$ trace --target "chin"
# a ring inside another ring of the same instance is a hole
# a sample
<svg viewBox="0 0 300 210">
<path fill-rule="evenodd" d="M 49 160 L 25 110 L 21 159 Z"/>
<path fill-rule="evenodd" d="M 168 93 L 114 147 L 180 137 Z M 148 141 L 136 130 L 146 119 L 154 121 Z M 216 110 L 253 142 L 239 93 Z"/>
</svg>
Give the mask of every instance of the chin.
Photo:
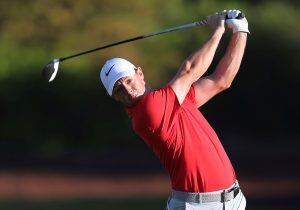
<svg viewBox="0 0 300 210">
<path fill-rule="evenodd" d="M 141 97 L 142 96 L 138 96 L 133 98 L 132 98 L 125 103 L 127 107 L 131 107 L 137 104 L 139 101 Z"/>
</svg>

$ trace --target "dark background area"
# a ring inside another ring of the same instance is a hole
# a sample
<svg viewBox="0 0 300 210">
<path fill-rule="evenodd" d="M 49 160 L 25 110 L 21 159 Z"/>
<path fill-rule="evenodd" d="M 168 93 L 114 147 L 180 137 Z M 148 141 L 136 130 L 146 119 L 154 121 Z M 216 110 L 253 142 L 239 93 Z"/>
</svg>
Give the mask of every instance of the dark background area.
<svg viewBox="0 0 300 210">
<path fill-rule="evenodd" d="M 299 187 L 300 176 L 299 83 L 300 79 L 299 60 L 300 50 L 299 1 L 236 1 L 226 2 L 217 0 L 207 1 L 190 1 L 176 0 L 171 3 L 156 1 L 70 1 L 43 1 L 31 0 L 29 1 L 1 1 L 0 6 L 0 117 L 0 171 L 20 170 L 47 171 L 103 175 L 108 174 L 128 175 L 133 174 L 166 173 L 156 158 L 139 137 L 135 135 L 131 129 L 130 121 L 122 106 L 108 97 L 100 83 L 99 70 L 106 59 L 113 57 L 124 57 L 143 67 L 146 79 L 153 88 L 159 88 L 169 81 L 176 72 L 181 62 L 208 38 L 211 31 L 208 27 L 193 28 L 119 46 L 61 63 L 56 80 L 50 85 L 41 78 L 41 68 L 55 57 L 63 57 L 80 51 L 154 31 L 200 19 L 216 11 L 231 8 L 241 8 L 246 14 L 251 32 L 240 71 L 230 89 L 215 97 L 200 109 L 217 132 L 241 180 L 254 179 L 296 180 Z M 231 33 L 229 30 L 224 37 L 208 74 L 212 71 L 225 51 Z M 282 198 L 284 203 L 300 199 L 300 190 Z M 273 201 L 265 202 L 262 198 L 256 202 L 266 206 Z"/>
</svg>

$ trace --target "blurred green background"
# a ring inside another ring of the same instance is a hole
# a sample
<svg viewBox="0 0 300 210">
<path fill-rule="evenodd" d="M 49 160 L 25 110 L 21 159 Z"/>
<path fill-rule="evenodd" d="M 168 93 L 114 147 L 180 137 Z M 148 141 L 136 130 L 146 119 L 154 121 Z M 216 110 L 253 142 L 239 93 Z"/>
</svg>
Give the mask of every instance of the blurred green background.
<svg viewBox="0 0 300 210">
<path fill-rule="evenodd" d="M 67 56 L 78 52 L 147 33 L 199 20 L 214 12 L 225 9 L 238 8 L 245 12 L 251 32 L 240 71 L 231 88 L 204 105 L 201 110 L 217 132 L 236 169 L 237 175 L 242 179 L 291 179 L 296 180 L 299 188 L 300 134 L 299 128 L 300 32 L 300 1 L 263 1 L 179 0 L 165 1 L 151 0 L 140 1 L 128 0 L 124 1 L 108 0 L 39 0 L 5 0 L 0 2 L 0 117 L 0 172 L 8 172 L 12 170 L 39 171 L 48 170 L 68 173 L 97 174 L 95 175 L 110 174 L 165 173 L 158 161 L 139 137 L 132 132 L 129 119 L 121 106 L 108 97 L 100 83 L 99 71 L 105 60 L 114 57 L 124 57 L 143 68 L 147 80 L 153 88 L 159 88 L 169 81 L 178 69 L 182 61 L 208 38 L 211 30 L 207 27 L 192 28 L 122 45 L 77 58 L 61 63 L 59 72 L 54 82 L 48 85 L 41 77 L 41 68 L 54 58 Z M 280 198 L 253 200 L 253 209 L 281 208 L 277 202 L 294 204 L 300 196 L 299 190 Z M 37 209 L 38 203 L 33 204 L 4 200 L 0 204 L 0 209 L 24 209 Z M 226 48 L 231 32 L 228 31 L 221 43 L 209 73 L 213 70 Z M 129 200 L 122 204 L 122 209 L 132 209 L 137 208 L 147 201 L 142 200 L 135 203 Z M 152 209 L 158 209 L 165 204 L 166 197 L 148 201 Z M 84 201 L 100 209 L 109 209 L 106 202 L 90 200 Z M 85 205 L 66 203 L 64 209 L 88 209 Z M 54 205 L 53 209 L 62 209 L 49 201 L 48 206 Z"/>
</svg>

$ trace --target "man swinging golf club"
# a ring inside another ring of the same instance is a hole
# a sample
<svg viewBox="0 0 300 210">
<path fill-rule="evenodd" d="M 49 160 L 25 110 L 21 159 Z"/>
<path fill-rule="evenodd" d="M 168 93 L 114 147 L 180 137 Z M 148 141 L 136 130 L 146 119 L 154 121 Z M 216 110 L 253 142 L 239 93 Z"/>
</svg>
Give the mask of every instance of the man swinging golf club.
<svg viewBox="0 0 300 210">
<path fill-rule="evenodd" d="M 173 79 L 161 89 L 153 90 L 146 84 L 142 69 L 126 60 L 121 58 L 114 58 L 107 61 L 102 68 L 100 74 L 101 80 L 109 95 L 124 105 L 132 121 L 134 131 L 144 140 L 157 156 L 169 173 L 173 191 L 167 203 L 167 210 L 200 209 L 246 209 L 246 200 L 239 187 L 233 167 L 217 135 L 198 109 L 215 95 L 228 88 L 232 82 L 239 69 L 245 48 L 248 30 L 247 18 L 235 19 L 241 12 L 237 10 L 228 10 L 206 17 L 207 24 L 212 28 L 213 32 L 208 41 L 184 61 Z M 211 75 L 205 77 L 201 76 L 206 72 L 212 61 L 221 38 L 225 31 L 225 25 L 234 31 L 226 52 Z M 226 14 L 229 19 L 225 20 Z"/>
</svg>

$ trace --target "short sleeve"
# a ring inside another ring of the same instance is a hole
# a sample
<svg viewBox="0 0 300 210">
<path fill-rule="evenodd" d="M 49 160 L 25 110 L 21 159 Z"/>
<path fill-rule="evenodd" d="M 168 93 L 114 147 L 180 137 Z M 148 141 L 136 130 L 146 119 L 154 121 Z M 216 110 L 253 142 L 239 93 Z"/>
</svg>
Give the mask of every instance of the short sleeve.
<svg viewBox="0 0 300 210">
<path fill-rule="evenodd" d="M 162 88 L 154 91 L 149 94 L 143 104 L 144 109 L 144 113 L 147 117 L 145 118 L 149 120 L 148 123 L 153 129 L 154 130 L 164 130 L 165 126 L 169 124 L 169 120 L 179 107 L 176 96 L 170 86 L 167 85 Z"/>
</svg>

